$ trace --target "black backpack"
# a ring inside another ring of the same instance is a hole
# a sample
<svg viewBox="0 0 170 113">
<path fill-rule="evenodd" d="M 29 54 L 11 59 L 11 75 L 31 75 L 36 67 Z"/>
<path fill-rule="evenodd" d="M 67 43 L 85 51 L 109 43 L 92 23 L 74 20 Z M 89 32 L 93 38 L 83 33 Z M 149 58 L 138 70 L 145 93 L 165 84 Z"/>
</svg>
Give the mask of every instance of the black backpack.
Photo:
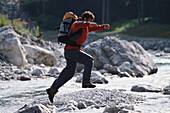
<svg viewBox="0 0 170 113">
<path fill-rule="evenodd" d="M 80 45 L 79 45 L 75 42 L 70 40 L 70 37 L 75 35 L 76 34 L 80 32 L 80 30 L 76 31 L 75 33 L 69 34 L 70 29 L 72 24 L 76 21 L 74 14 L 71 12 L 67 12 L 64 16 L 63 20 L 60 25 L 58 36 L 58 42 L 65 44 L 67 44 L 71 46 L 78 47 L 82 46 Z"/>
</svg>

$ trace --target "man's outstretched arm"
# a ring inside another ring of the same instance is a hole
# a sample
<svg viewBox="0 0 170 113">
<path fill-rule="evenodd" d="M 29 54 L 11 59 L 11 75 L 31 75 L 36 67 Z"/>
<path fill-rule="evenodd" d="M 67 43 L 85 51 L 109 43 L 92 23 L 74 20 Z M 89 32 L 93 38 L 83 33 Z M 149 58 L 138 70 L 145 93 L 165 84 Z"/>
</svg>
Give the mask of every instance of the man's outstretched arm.
<svg viewBox="0 0 170 113">
<path fill-rule="evenodd" d="M 110 29 L 110 25 L 108 24 L 102 24 L 104 25 L 91 26 L 89 26 L 89 32 L 95 31 L 99 31 L 107 29 Z"/>
</svg>

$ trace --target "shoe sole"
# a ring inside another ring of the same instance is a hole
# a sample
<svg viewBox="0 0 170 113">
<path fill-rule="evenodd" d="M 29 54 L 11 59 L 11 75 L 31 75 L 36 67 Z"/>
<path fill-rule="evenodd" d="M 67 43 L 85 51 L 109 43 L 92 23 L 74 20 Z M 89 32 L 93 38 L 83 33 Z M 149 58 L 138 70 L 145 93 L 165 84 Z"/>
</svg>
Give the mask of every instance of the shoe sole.
<svg viewBox="0 0 170 113">
<path fill-rule="evenodd" d="M 95 88 L 97 86 L 82 86 L 82 88 Z"/>
</svg>

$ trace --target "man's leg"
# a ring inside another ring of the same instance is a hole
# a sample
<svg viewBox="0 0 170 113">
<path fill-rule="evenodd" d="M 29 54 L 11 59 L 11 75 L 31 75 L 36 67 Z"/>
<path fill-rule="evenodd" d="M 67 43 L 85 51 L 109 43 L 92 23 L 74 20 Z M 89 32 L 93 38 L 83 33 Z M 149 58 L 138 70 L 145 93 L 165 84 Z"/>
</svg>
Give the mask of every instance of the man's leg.
<svg viewBox="0 0 170 113">
<path fill-rule="evenodd" d="M 71 60 L 67 58 L 66 57 L 67 65 L 60 74 L 58 78 L 54 81 L 51 87 L 52 88 L 56 90 L 57 90 L 69 80 L 74 76 L 76 66 L 76 62 Z"/>
<path fill-rule="evenodd" d="M 75 72 L 76 64 L 77 63 L 71 60 L 66 58 L 67 64 L 67 65 L 60 74 L 58 78 L 54 81 L 51 87 L 52 88 L 50 88 L 46 90 L 50 101 L 52 102 L 50 103 L 53 103 L 53 99 L 55 94 L 57 93 L 59 88 L 63 85 L 69 80 L 72 78 Z"/>
<path fill-rule="evenodd" d="M 68 52 L 67 53 L 72 53 L 72 55 L 68 57 L 71 59 L 76 62 L 80 62 L 78 63 L 84 64 L 85 68 L 84 67 L 83 80 L 83 84 L 90 83 L 91 72 L 93 64 L 93 57 L 88 54 L 85 52 L 81 50 L 67 50 Z M 94 85 L 91 87 L 96 87 Z M 66 55 L 67 58 L 67 54 Z"/>
</svg>

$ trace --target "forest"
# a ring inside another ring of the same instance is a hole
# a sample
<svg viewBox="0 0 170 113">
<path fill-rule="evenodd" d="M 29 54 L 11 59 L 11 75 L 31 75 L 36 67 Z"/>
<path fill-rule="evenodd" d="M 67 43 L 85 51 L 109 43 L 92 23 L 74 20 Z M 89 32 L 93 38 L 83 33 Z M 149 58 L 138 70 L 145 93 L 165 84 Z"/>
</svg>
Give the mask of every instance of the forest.
<svg viewBox="0 0 170 113">
<path fill-rule="evenodd" d="M 96 15 L 95 21 L 98 23 L 110 23 L 110 24 L 122 21 L 130 20 L 134 19 L 138 19 L 139 24 L 141 24 L 145 22 L 154 23 L 169 24 L 170 22 L 170 12 L 169 14 L 170 8 L 170 0 L 21 0 L 23 9 L 29 14 L 32 20 L 37 22 L 40 27 L 40 28 L 47 29 L 53 29 L 60 24 L 61 21 L 63 16 L 67 11 L 71 11 L 80 16 L 84 11 L 89 10 L 94 13 L 95 17 Z"/>
</svg>

